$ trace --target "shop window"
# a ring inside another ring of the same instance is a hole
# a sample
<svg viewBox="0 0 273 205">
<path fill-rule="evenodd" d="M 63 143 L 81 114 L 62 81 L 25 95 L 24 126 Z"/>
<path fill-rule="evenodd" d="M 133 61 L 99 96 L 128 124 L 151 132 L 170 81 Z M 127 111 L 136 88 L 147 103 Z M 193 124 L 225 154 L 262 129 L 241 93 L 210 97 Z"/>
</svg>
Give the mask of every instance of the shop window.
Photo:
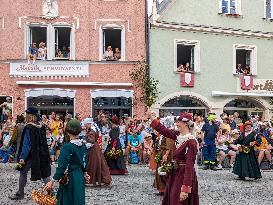
<svg viewBox="0 0 273 205">
<path fill-rule="evenodd" d="M 100 58 L 101 60 L 110 61 L 115 61 L 124 60 L 125 48 L 124 28 L 120 27 L 111 25 L 112 26 L 102 28 L 100 39 L 101 37 L 100 54 Z"/>
<path fill-rule="evenodd" d="M 67 27 L 56 27 L 54 28 L 55 34 L 55 59 L 70 59 L 70 51 L 71 33 L 71 28 Z"/>
<path fill-rule="evenodd" d="M 236 48 L 235 49 L 234 53 L 235 59 L 234 61 L 236 62 L 234 71 L 234 75 L 235 74 L 256 75 L 257 71 L 256 70 L 256 47 L 254 46 L 243 46 L 238 45 L 234 47 Z"/>
<path fill-rule="evenodd" d="M 219 0 L 219 13 L 223 14 L 234 15 L 241 15 L 241 0 Z"/>
<path fill-rule="evenodd" d="M 175 43 L 175 54 L 176 52 L 175 59 L 175 71 L 178 72 L 198 72 L 200 69 L 199 62 L 200 50 L 200 46 L 198 41 L 184 41 L 176 40 Z"/>
<path fill-rule="evenodd" d="M 265 5 L 264 12 L 265 10 L 264 14 L 264 18 L 268 19 L 272 19 L 272 11 L 273 7 L 272 9 L 273 3 L 272 5 L 272 0 L 264 0 Z"/>
<path fill-rule="evenodd" d="M 125 114 L 127 114 L 131 116 L 132 112 L 132 98 L 118 97 L 98 97 L 92 99 L 93 115 L 94 118 L 97 112 L 98 113 L 99 110 L 101 110 L 105 112 L 110 112 L 111 115 L 116 115 L 121 117 Z"/>
</svg>

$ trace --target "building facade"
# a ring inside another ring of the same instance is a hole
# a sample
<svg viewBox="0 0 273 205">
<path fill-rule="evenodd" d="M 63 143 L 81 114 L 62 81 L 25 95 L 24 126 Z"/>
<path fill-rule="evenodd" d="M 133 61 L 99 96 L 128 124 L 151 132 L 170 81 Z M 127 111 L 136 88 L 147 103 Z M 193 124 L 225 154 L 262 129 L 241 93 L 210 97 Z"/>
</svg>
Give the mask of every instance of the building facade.
<svg viewBox="0 0 273 205">
<path fill-rule="evenodd" d="M 133 99 L 135 95 L 133 84 L 128 73 L 134 68 L 137 62 L 146 57 L 145 38 L 145 28 L 146 5 L 145 1 L 123 0 L 78 0 L 70 1 L 48 0 L 39 0 L 28 3 L 23 0 L 14 2 L 2 1 L 0 11 L 0 68 L 1 72 L 0 79 L 1 83 L 0 90 L 1 101 L 5 101 L 6 96 L 11 96 L 13 103 L 13 114 L 20 114 L 26 107 L 31 106 L 37 107 L 41 114 L 48 114 L 53 111 L 60 113 L 80 113 L 84 116 L 94 116 L 97 111 L 102 109 L 113 114 L 122 115 L 126 113 L 130 115 L 143 113 L 143 106 L 139 103 L 134 107 Z M 39 53 L 36 61 L 32 58 L 28 61 L 28 57 L 32 43 L 36 43 Z M 107 48 L 109 47 L 110 55 L 105 55 Z M 46 49 L 46 57 L 44 53 L 43 42 Z M 112 53 L 116 53 L 115 58 Z"/>
<path fill-rule="evenodd" d="M 151 76 L 160 81 L 159 89 L 161 93 L 158 101 L 153 108 L 162 115 L 172 112 L 177 114 L 182 111 L 187 111 L 204 115 L 209 112 L 214 112 L 218 115 L 224 111 L 231 114 L 236 111 L 243 117 L 249 115 L 262 115 L 268 118 L 272 115 L 272 107 L 271 100 L 273 96 L 273 71 L 272 67 L 273 63 L 273 28 L 272 15 L 273 1 L 269 0 L 254 1 L 250 0 L 221 0 L 217 1 L 197 0 L 155 0 L 153 6 L 153 13 L 150 20 L 149 44 Z"/>
</svg>

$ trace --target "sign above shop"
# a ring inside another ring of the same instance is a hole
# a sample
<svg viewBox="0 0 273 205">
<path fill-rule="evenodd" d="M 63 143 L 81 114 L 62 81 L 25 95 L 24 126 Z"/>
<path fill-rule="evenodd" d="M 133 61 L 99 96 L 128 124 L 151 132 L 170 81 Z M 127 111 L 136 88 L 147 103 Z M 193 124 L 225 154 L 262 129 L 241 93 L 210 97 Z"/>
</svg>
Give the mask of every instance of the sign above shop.
<svg viewBox="0 0 273 205">
<path fill-rule="evenodd" d="M 48 78 L 61 77 L 85 77 L 89 76 L 89 65 L 88 63 L 78 62 L 54 62 L 42 61 L 32 65 L 33 64 L 30 65 L 26 63 L 11 63 L 10 66 L 10 76 L 13 77 L 40 77 L 45 78 L 50 77 Z"/>
<path fill-rule="evenodd" d="M 253 85 L 251 90 L 248 90 L 248 92 L 259 93 L 273 93 L 273 80 L 271 79 L 255 79 L 254 77 L 253 81 Z M 240 87 L 238 87 L 238 91 L 240 92 L 245 91 Z"/>
</svg>

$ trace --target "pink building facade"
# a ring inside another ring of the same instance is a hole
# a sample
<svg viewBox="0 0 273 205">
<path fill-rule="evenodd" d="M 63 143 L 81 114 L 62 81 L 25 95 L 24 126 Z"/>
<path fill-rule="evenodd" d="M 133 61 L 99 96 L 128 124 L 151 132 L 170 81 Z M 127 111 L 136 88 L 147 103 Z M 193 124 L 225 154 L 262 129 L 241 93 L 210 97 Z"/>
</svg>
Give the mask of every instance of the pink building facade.
<svg viewBox="0 0 273 205">
<path fill-rule="evenodd" d="M 126 113 L 130 115 L 141 115 L 144 111 L 144 107 L 140 102 L 134 103 L 136 92 L 129 74 L 139 60 L 144 60 L 146 55 L 145 14 L 145 1 L 125 0 L 76 0 L 72 1 L 46 0 L 39 0 L 28 3 L 23 0 L 13 2 L 3 1 L 0 10 L 0 68 L 1 72 L 0 79 L 0 104 L 5 101 L 5 96 L 11 96 L 13 103 L 13 115 L 19 114 L 29 106 L 36 106 L 42 114 L 48 114 L 53 111 L 61 113 L 80 113 L 84 116 L 95 116 L 96 112 L 102 109 L 121 116 Z M 36 63 L 31 59 L 28 63 L 27 56 L 32 43 L 36 43 L 38 49 L 42 41 L 46 45 L 46 57 L 40 56 L 40 51 Z M 105 57 L 105 51 L 110 45 L 113 50 L 117 50 L 116 59 Z"/>
</svg>

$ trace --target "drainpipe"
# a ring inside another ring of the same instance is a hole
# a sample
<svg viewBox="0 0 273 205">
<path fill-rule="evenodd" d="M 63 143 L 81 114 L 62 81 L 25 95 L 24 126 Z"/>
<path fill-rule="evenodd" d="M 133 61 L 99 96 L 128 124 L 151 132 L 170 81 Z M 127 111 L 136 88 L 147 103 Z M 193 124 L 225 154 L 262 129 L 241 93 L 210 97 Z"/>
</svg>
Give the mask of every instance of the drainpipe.
<svg viewBox="0 0 273 205">
<path fill-rule="evenodd" d="M 149 29 L 150 31 L 149 27 L 149 23 L 148 10 L 148 1 L 150 0 L 146 0 L 145 3 L 145 36 L 146 52 L 146 63 L 149 67 L 150 65 L 150 56 L 149 51 L 150 53 L 149 49 L 150 41 Z M 147 72 L 148 77 L 150 77 L 150 69 L 148 69 Z"/>
</svg>

